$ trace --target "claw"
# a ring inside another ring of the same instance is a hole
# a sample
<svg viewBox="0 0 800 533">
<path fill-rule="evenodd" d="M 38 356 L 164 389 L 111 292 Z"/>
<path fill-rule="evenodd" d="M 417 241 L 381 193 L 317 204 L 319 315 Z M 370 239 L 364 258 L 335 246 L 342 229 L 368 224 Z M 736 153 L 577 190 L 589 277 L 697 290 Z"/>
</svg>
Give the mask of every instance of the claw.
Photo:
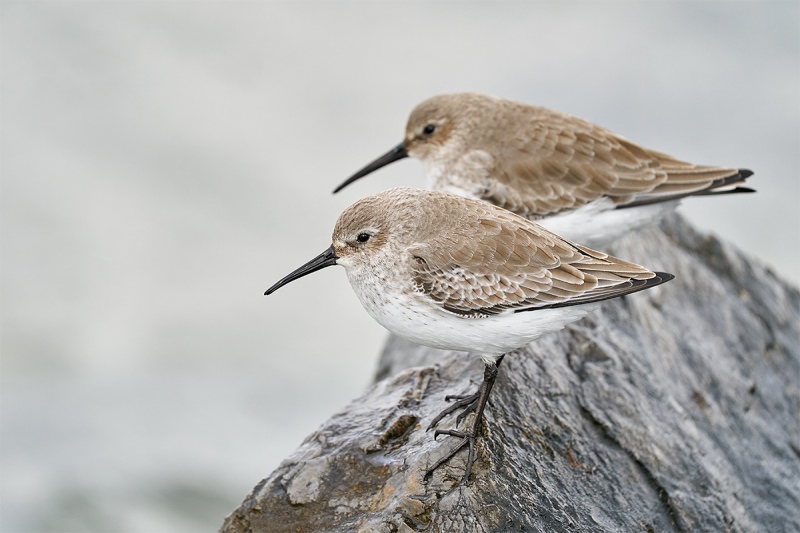
<svg viewBox="0 0 800 533">
<path fill-rule="evenodd" d="M 464 395 L 449 395 L 445 396 L 445 401 L 448 402 L 455 400 L 460 400 L 471 399 L 469 400 L 477 399 L 478 395 L 477 391 L 476 393 Z"/>
<path fill-rule="evenodd" d="M 428 430 L 433 428 L 444 418 L 460 408 L 466 408 L 470 413 L 474 411 L 478 403 L 481 389 L 477 392 L 469 395 L 457 396 L 447 396 L 444 400 L 449 401 L 452 399 L 456 399 L 457 401 L 445 409 L 431 421 L 427 429 Z M 463 418 L 460 416 L 457 420 L 457 426 Z"/>
<path fill-rule="evenodd" d="M 434 438 L 440 435 L 445 435 L 466 438 L 469 434 L 465 432 L 454 430 L 436 430 L 434 434 Z"/>
</svg>

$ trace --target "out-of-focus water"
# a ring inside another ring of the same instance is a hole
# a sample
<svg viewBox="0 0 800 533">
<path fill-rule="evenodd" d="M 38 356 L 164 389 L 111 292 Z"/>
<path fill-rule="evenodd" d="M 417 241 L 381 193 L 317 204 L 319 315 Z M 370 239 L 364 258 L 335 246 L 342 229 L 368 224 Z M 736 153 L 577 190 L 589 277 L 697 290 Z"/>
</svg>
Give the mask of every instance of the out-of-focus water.
<svg viewBox="0 0 800 533">
<path fill-rule="evenodd" d="M 367 387 L 386 333 L 361 310 L 340 269 L 329 269 L 299 281 L 266 298 L 261 294 L 273 282 L 327 247 L 336 216 L 356 199 L 394 185 L 423 185 L 421 166 L 414 160 L 401 161 L 331 197 L 330 191 L 347 176 L 400 141 L 408 111 L 418 102 L 436 93 L 473 90 L 552 107 L 598 122 L 642 144 L 694 162 L 753 168 L 758 195 L 688 200 L 681 209 L 698 225 L 726 237 L 797 284 L 800 277 L 800 4 L 787 2 L 444 3 L 4 2 L 0 6 L 2 25 L 2 380 L 0 529 L 4 531 L 214 531 L 251 488 L 319 424 Z"/>
</svg>

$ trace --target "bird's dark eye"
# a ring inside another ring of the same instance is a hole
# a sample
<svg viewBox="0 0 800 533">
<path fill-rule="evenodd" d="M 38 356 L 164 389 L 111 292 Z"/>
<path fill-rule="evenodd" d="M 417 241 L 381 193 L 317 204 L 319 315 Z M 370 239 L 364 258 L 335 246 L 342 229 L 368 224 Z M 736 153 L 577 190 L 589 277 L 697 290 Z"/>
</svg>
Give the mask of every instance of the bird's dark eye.
<svg viewBox="0 0 800 533">
<path fill-rule="evenodd" d="M 370 239 L 371 235 L 367 233 L 360 233 L 357 237 L 357 241 L 361 243 L 365 243 L 366 242 Z"/>
<path fill-rule="evenodd" d="M 424 127 L 423 132 L 426 135 L 430 135 L 435 131 L 436 127 L 434 124 L 429 124 Z"/>
</svg>

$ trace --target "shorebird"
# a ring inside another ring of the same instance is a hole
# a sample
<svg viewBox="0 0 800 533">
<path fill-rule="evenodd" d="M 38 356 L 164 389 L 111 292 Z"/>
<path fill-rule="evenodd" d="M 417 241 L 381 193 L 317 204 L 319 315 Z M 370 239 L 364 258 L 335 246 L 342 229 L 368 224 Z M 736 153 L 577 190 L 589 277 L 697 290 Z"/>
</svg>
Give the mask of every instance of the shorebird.
<svg viewBox="0 0 800 533">
<path fill-rule="evenodd" d="M 573 116 L 549 109 L 475 93 L 459 93 L 435 96 L 419 104 L 409 117 L 403 142 L 350 177 L 335 189 L 334 193 L 362 177 L 392 162 L 411 156 L 423 161 L 429 188 L 487 201 L 535 221 L 564 237 L 584 244 L 601 245 L 674 209 L 680 199 L 687 196 L 753 191 L 743 183 L 753 173 L 748 169 L 695 165 L 640 146 L 602 127 Z"/>
<path fill-rule="evenodd" d="M 368 313 L 389 331 L 416 342 L 436 348 L 472 352 L 484 359 L 484 380 L 474 395 L 447 397 L 456 401 L 431 421 L 428 429 L 435 427 L 445 416 L 463 408 L 456 421 L 456 428 L 470 412 L 476 415 L 464 430 L 436 430 L 434 437 L 447 434 L 461 439 L 457 446 L 429 469 L 425 478 L 467 445 L 470 450 L 462 483 L 467 483 L 475 458 L 475 443 L 481 428 L 483 413 L 503 357 L 548 332 L 559 330 L 597 307 L 601 301 L 653 287 L 672 279 L 673 275 L 651 271 L 643 267 L 569 242 L 531 221 L 488 203 L 447 193 L 409 188 L 396 188 L 362 199 L 345 210 L 337 221 L 329 248 L 270 287 L 267 295 L 294 280 L 328 266 L 343 265 L 355 293 Z"/>
</svg>

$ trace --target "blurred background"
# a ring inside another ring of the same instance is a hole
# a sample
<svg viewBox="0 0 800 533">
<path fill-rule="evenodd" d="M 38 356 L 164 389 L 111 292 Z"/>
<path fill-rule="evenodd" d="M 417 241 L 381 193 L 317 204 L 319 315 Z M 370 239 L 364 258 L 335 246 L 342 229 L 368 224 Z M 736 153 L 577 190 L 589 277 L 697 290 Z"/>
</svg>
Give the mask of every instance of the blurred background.
<svg viewBox="0 0 800 533">
<path fill-rule="evenodd" d="M 685 201 L 681 209 L 697 226 L 728 239 L 796 285 L 800 278 L 800 4 L 796 2 L 488 2 L 484 3 L 350 2 L 0 2 L 2 29 L 2 286 L 0 462 L 1 531 L 214 531 L 256 484 L 321 423 L 368 387 L 386 333 L 360 307 L 341 269 L 327 269 L 264 298 L 265 288 L 327 247 L 337 214 L 357 199 L 395 185 L 424 185 L 421 165 L 415 159 L 395 163 L 332 197 L 331 190 L 352 172 L 401 141 L 407 115 L 418 102 L 439 92 L 478 91 L 562 110 L 605 126 L 636 142 L 693 162 L 753 168 L 757 194 Z"/>
</svg>

